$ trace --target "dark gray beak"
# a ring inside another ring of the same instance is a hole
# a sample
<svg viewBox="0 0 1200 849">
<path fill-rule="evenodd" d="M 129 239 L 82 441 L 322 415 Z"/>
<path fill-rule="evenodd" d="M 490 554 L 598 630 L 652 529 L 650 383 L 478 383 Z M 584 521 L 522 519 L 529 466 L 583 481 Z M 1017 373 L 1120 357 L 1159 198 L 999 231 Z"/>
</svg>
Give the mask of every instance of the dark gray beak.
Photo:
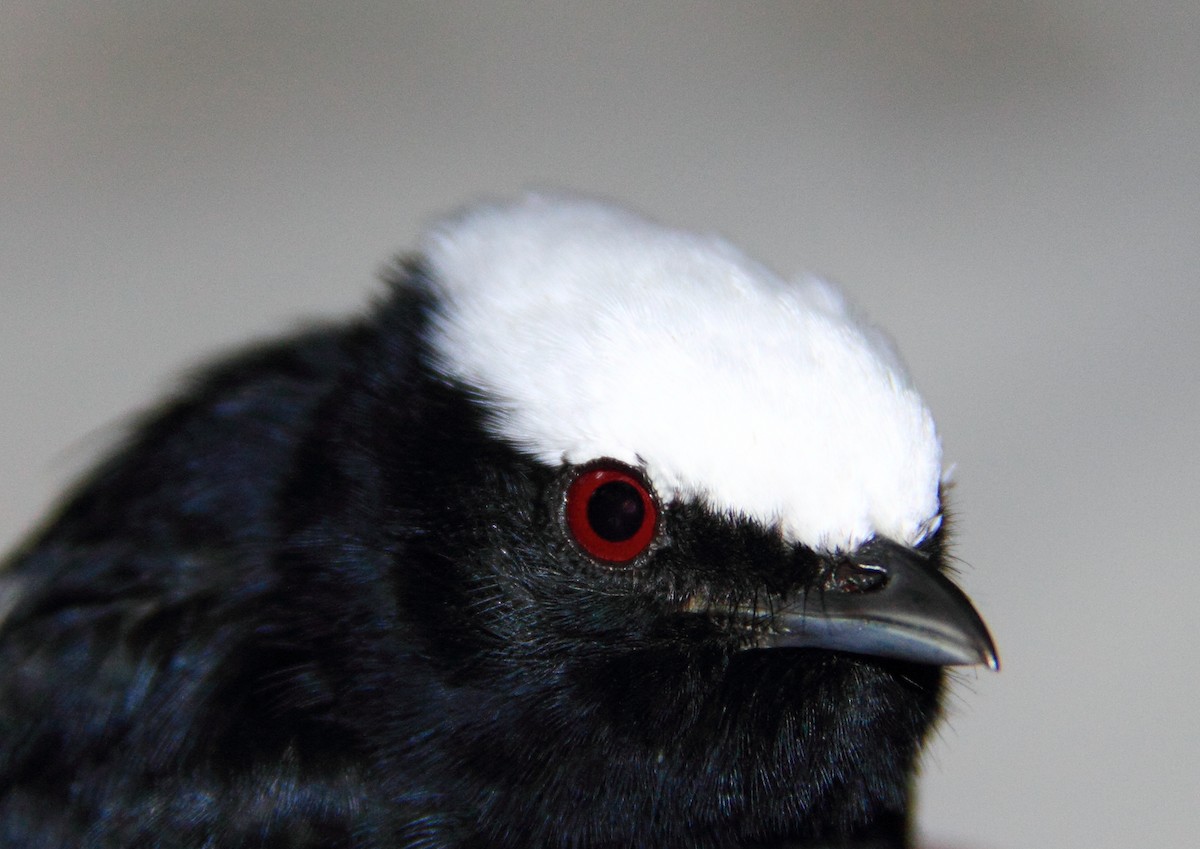
<svg viewBox="0 0 1200 849">
<path fill-rule="evenodd" d="M 989 631 L 967 596 L 939 571 L 928 556 L 887 540 L 874 540 L 852 554 L 836 560 L 823 586 L 753 614 L 769 617 L 770 627 L 757 644 L 762 647 L 807 647 L 828 649 L 937 665 L 984 665 L 998 671 L 999 658 Z"/>
</svg>

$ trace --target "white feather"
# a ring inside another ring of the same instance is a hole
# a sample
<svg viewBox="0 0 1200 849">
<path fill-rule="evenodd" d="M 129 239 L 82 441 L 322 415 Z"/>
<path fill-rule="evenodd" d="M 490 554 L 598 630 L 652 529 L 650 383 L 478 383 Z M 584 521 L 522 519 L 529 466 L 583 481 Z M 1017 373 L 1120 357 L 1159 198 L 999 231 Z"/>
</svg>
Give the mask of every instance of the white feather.
<svg viewBox="0 0 1200 849">
<path fill-rule="evenodd" d="M 857 319 L 835 287 L 812 277 L 788 284 L 720 239 L 669 229 L 607 204 L 563 197 L 530 196 L 515 204 L 479 206 L 434 228 L 422 246 L 443 305 L 430 339 L 441 370 L 478 388 L 491 403 L 493 432 L 547 463 L 579 463 L 606 456 L 642 467 L 663 501 L 697 498 L 716 510 L 750 517 L 796 541 L 823 550 L 847 550 L 878 534 L 913 545 L 938 526 L 941 449 L 932 418 L 884 334 Z"/>
</svg>

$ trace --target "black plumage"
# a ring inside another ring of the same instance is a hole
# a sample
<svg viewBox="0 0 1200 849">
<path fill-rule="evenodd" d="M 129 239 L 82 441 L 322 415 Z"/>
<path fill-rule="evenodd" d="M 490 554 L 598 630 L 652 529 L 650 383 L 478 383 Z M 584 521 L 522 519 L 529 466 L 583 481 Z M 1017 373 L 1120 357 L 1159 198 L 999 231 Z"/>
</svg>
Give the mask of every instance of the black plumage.
<svg viewBox="0 0 1200 849">
<path fill-rule="evenodd" d="M 405 266 L 367 317 L 240 353 L 208 370 L 136 430 L 126 446 L 82 484 L 52 521 L 14 556 L 0 579 L 0 845 L 16 847 L 676 847 L 906 845 L 914 760 L 938 713 L 943 674 L 937 665 L 815 648 L 759 648 L 771 617 L 734 615 L 766 596 L 783 599 L 830 591 L 835 558 L 785 541 L 772 529 L 689 500 L 665 501 L 655 544 L 630 565 L 599 562 L 574 542 L 563 518 L 563 495 L 578 469 L 546 464 L 491 434 L 480 393 L 432 367 L 426 330 L 438 298 L 419 266 Z M 940 570 L 944 528 L 923 543 L 921 553 Z"/>
</svg>

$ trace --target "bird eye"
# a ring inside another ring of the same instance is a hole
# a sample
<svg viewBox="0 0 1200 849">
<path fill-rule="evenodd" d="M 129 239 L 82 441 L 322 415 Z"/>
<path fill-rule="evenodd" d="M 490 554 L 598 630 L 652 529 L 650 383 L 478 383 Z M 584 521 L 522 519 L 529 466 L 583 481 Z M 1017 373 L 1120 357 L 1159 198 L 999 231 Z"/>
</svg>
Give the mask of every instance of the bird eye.
<svg viewBox="0 0 1200 849">
<path fill-rule="evenodd" d="M 565 518 L 571 534 L 582 549 L 596 559 L 614 564 L 628 563 L 642 554 L 654 539 L 658 516 L 656 504 L 643 480 L 631 470 L 614 463 L 586 467 L 567 488 Z"/>
</svg>

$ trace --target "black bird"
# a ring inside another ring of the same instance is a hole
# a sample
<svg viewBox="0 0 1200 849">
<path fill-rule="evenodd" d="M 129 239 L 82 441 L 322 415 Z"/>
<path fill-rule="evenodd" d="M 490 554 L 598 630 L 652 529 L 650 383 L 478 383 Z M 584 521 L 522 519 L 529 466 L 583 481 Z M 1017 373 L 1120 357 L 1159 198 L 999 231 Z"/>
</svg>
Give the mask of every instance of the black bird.
<svg viewBox="0 0 1200 849">
<path fill-rule="evenodd" d="M 931 417 L 889 345 L 820 280 L 784 283 L 720 240 L 667 229 L 598 202 L 534 196 L 511 205 L 479 206 L 434 228 L 416 259 L 397 268 L 387 294 L 365 317 L 244 352 L 212 367 L 147 420 L 0 572 L 0 845 L 7 847 L 581 847 L 906 846 L 914 762 L 938 714 L 945 664 L 998 664 L 986 626 L 946 576 L 940 447 Z"/>
</svg>

